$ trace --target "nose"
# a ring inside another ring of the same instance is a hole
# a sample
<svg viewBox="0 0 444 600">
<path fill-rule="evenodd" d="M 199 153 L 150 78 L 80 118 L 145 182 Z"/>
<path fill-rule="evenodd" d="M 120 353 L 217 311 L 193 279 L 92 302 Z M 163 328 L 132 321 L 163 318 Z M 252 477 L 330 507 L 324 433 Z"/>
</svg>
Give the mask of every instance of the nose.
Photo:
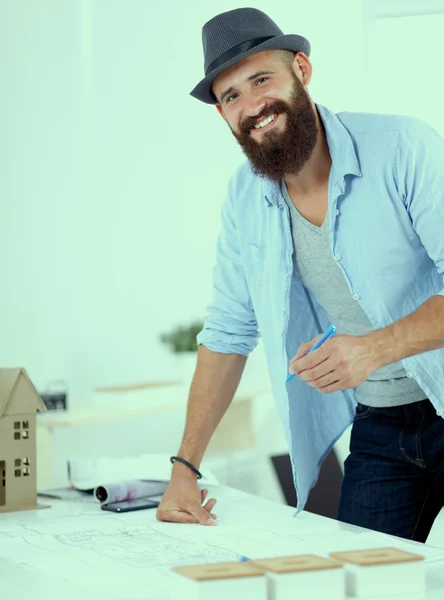
<svg viewBox="0 0 444 600">
<path fill-rule="evenodd" d="M 244 106 L 245 110 L 244 118 L 249 117 L 256 117 L 262 112 L 266 105 L 265 101 L 261 98 L 257 97 L 253 94 L 249 94 L 248 96 L 244 98 Z"/>
</svg>

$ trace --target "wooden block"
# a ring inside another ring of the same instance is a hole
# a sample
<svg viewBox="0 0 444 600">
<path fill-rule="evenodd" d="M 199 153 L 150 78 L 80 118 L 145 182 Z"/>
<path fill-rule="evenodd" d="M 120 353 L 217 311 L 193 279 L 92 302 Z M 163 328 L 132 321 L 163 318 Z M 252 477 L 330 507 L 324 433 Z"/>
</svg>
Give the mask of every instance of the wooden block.
<svg viewBox="0 0 444 600">
<path fill-rule="evenodd" d="M 322 557 L 314 555 L 300 555 L 250 561 L 248 564 L 265 569 L 268 582 L 268 600 L 293 600 L 298 597 L 304 600 L 317 600 L 325 595 L 325 591 L 328 590 L 328 600 L 343 600 L 345 596 L 345 573 L 341 563 Z"/>
<path fill-rule="evenodd" d="M 361 566 L 367 566 L 409 562 L 422 561 L 423 557 L 417 554 L 412 553 L 394 548 L 389 547 L 383 548 L 345 552 L 331 553 L 330 556 L 335 560 L 346 563 L 349 563 Z"/>
<path fill-rule="evenodd" d="M 238 562 L 229 562 L 225 563 L 206 564 L 176 567 L 172 568 L 174 575 L 171 590 L 171 600 L 209 600 L 244 600 L 249 597 L 255 600 L 267 600 L 267 580 L 265 576 L 265 570 L 248 562 L 244 563 Z"/>
<path fill-rule="evenodd" d="M 425 592 L 425 580 L 424 557 L 420 555 L 390 547 L 384 548 L 345 552 L 331 553 L 330 557 L 344 564 L 346 575 L 346 588 L 347 594 L 353 597 L 387 597 L 405 594 L 422 596 Z"/>
</svg>

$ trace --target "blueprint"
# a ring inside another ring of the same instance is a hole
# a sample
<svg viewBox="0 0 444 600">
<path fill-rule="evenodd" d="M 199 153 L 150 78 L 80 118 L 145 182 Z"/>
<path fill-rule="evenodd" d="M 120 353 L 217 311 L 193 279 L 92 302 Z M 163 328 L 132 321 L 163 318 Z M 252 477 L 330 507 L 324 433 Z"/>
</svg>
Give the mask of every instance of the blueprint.
<svg viewBox="0 0 444 600">
<path fill-rule="evenodd" d="M 386 546 L 388 538 L 372 532 L 357 533 L 343 529 L 336 521 L 301 515 L 295 519 L 291 518 L 292 510 L 281 506 L 276 512 L 276 505 L 257 503 L 253 509 L 248 498 L 237 495 L 227 501 L 221 498 L 218 514 L 218 526 L 208 527 L 157 522 L 154 511 L 141 511 L 116 515 L 101 511 L 98 506 L 70 503 L 71 513 L 57 505 L 53 517 L 42 517 L 42 511 L 33 519 L 33 513 L 0 521 L 0 566 L 3 559 L 13 562 L 28 574 L 74 586 L 78 594 L 96 598 L 104 594 L 111 599 L 169 600 L 171 587 L 176 577 L 170 570 L 175 565 L 230 561 L 237 561 L 242 556 L 257 558 L 297 554 L 312 553 L 328 556 L 328 552 Z M 424 554 L 432 560 L 443 556 L 444 551 L 426 548 Z M 419 551 L 408 542 L 389 543 L 411 551 Z"/>
<path fill-rule="evenodd" d="M 171 566 L 187 563 L 197 563 L 239 560 L 238 554 L 225 548 L 203 542 L 189 542 L 178 539 L 171 535 L 159 532 L 149 525 L 124 525 L 112 523 L 112 518 L 93 527 L 84 527 L 58 534 L 32 534 L 28 536 L 11 538 L 0 545 L 0 559 L 4 557 L 36 570 L 49 577 L 83 584 L 90 591 L 96 590 L 120 597 L 134 598 L 169 599 L 168 586 Z M 147 596 L 147 585 L 151 591 Z"/>
</svg>

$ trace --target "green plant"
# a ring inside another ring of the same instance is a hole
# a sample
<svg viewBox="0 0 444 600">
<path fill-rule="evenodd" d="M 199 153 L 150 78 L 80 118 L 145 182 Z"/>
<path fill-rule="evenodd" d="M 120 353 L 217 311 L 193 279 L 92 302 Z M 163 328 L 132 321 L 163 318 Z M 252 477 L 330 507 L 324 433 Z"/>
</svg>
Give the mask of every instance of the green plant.
<svg viewBox="0 0 444 600">
<path fill-rule="evenodd" d="M 160 341 L 169 346 L 174 353 L 193 352 L 197 351 L 198 347 L 196 341 L 196 336 L 203 328 L 203 322 L 199 321 L 195 321 L 188 326 L 178 326 L 169 332 L 160 335 Z"/>
</svg>

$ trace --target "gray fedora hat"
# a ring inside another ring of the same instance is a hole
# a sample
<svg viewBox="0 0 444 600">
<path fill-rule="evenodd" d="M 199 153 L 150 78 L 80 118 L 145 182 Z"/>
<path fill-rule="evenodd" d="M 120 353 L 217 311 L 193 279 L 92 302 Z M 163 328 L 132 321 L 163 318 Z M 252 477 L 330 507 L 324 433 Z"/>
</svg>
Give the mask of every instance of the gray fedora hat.
<svg viewBox="0 0 444 600">
<path fill-rule="evenodd" d="M 202 29 L 202 39 L 204 58 L 204 68 L 205 76 L 190 93 L 195 98 L 209 104 L 216 104 L 217 101 L 210 88 L 218 75 L 236 63 L 252 54 L 272 49 L 284 49 L 296 52 L 303 51 L 308 57 L 311 49 L 309 41 L 302 36 L 291 34 L 285 35 L 272 19 L 260 10 L 252 8 L 240 8 L 217 15 L 205 24 Z"/>
</svg>

